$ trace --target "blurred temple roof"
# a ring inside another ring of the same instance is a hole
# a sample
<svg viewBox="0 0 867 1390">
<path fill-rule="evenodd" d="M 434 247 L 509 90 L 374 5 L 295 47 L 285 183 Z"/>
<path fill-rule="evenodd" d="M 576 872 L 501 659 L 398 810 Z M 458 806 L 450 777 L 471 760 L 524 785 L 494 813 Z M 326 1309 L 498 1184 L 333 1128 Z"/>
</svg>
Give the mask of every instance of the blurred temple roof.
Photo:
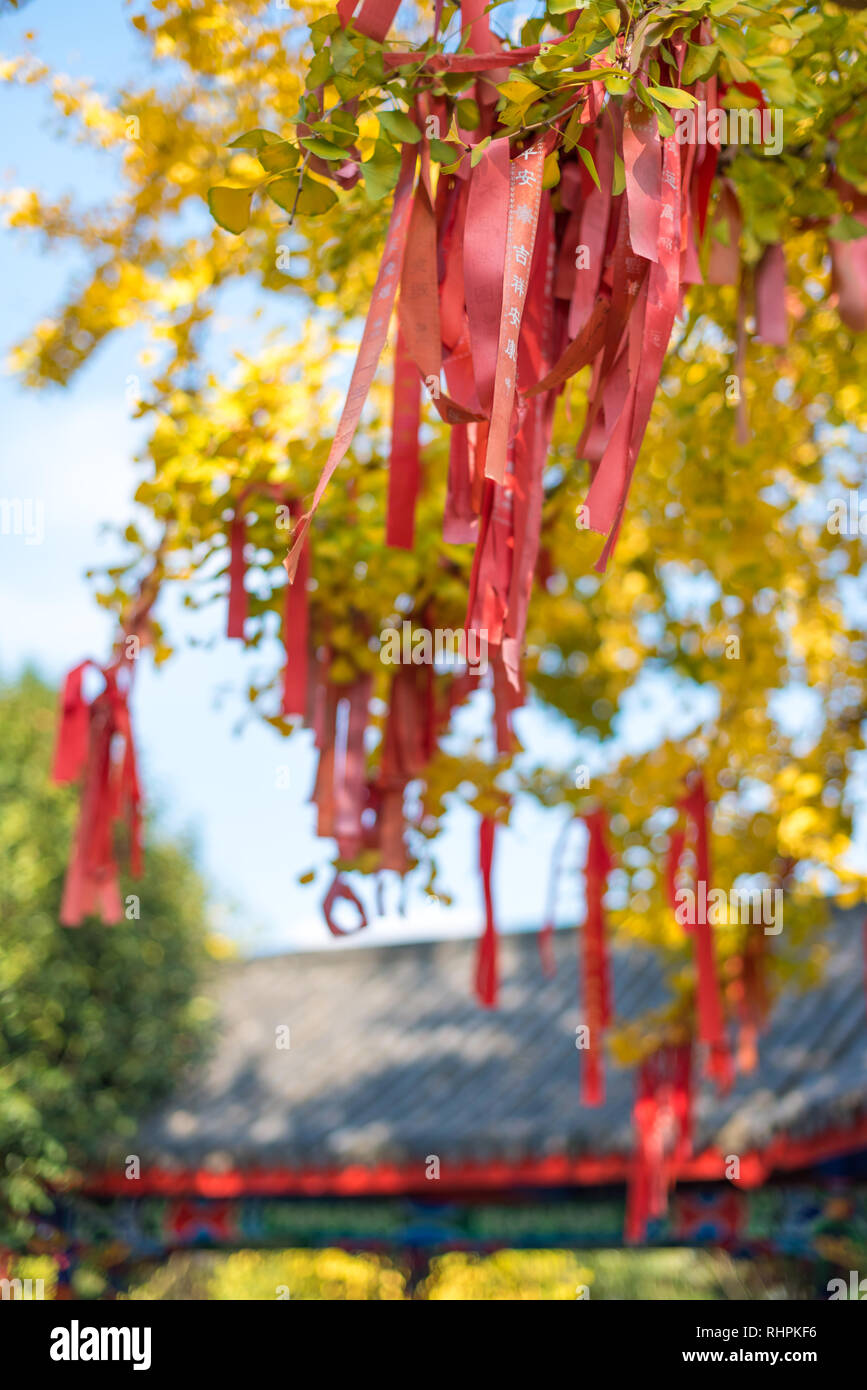
<svg viewBox="0 0 867 1390">
<path fill-rule="evenodd" d="M 177 1169 L 301 1168 L 323 1170 L 387 1164 L 418 1164 L 434 1153 L 456 1164 L 517 1164 L 560 1157 L 616 1156 L 625 1161 L 632 1152 L 634 1074 L 607 1061 L 607 1104 L 594 1110 L 579 1105 L 580 1052 L 575 1047 L 575 1028 L 582 1022 L 578 991 L 576 932 L 556 931 L 552 942 L 558 972 L 548 979 L 540 967 L 536 931 L 500 937 L 500 1003 L 496 1011 L 481 1008 L 472 991 L 476 943 L 455 940 L 352 951 L 287 955 L 219 966 L 214 985 L 219 1013 L 218 1036 L 211 1060 L 140 1128 L 139 1152 L 146 1163 Z M 759 1043 L 759 1067 L 721 1098 L 702 1081 L 695 1110 L 695 1151 L 772 1153 L 797 1140 L 802 1148 L 831 1133 L 843 1134 L 842 1151 L 867 1147 L 867 1027 L 861 910 L 837 913 L 824 941 L 831 951 L 822 987 L 786 998 L 776 1009 Z M 613 952 L 615 1015 L 620 1021 L 662 1004 L 666 997 L 655 956 L 638 946 Z M 275 1045 L 279 1028 L 289 1028 L 290 1048 Z"/>
</svg>

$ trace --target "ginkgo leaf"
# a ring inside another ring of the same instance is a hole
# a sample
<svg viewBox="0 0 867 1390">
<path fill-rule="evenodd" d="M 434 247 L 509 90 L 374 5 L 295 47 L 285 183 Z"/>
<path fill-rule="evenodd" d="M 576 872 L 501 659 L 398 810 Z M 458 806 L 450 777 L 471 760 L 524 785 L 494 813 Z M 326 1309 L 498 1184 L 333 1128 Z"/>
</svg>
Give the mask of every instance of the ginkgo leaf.
<svg viewBox="0 0 867 1390">
<path fill-rule="evenodd" d="M 475 167 L 480 161 L 484 152 L 491 143 L 491 136 L 486 137 L 473 147 L 471 153 L 471 167 Z"/>
<path fill-rule="evenodd" d="M 458 126 L 464 130 L 474 130 L 478 128 L 481 119 L 478 105 L 473 99 L 465 98 L 456 102 L 456 117 Z"/>
<path fill-rule="evenodd" d="M 334 190 L 306 174 L 301 184 L 300 193 L 298 191 L 299 177 L 295 175 L 275 180 L 267 185 L 265 190 L 269 198 L 283 210 L 291 213 L 294 209 L 299 214 L 305 216 L 320 216 L 327 212 L 338 200 Z"/>
<path fill-rule="evenodd" d="M 854 216 L 844 213 L 828 227 L 828 235 L 830 239 L 838 241 L 850 241 L 860 239 L 867 235 L 867 227 Z"/>
<path fill-rule="evenodd" d="M 344 149 L 330 141 L 317 136 L 302 138 L 301 142 L 305 148 L 318 157 L 327 161 L 345 161 L 346 153 Z"/>
<path fill-rule="evenodd" d="M 435 162 L 446 165 L 452 163 L 464 153 L 463 148 L 456 144 L 435 139 L 430 141 L 430 156 Z"/>
<path fill-rule="evenodd" d="M 372 201 L 379 201 L 394 189 L 397 183 L 400 167 L 400 156 L 397 150 L 389 141 L 380 139 L 376 143 L 371 158 L 362 164 L 362 172 L 366 197 Z"/>
<path fill-rule="evenodd" d="M 265 146 L 283 143 L 283 137 L 273 132 L 263 128 L 256 128 L 238 137 L 228 144 L 227 148 L 252 149 L 258 151 Z"/>
<path fill-rule="evenodd" d="M 380 110 L 377 114 L 381 128 L 393 139 L 401 143 L 418 143 L 421 139 L 421 133 L 410 117 L 403 112 Z"/>
<path fill-rule="evenodd" d="M 279 144 L 265 146 L 258 152 L 257 157 L 262 167 L 266 173 L 281 173 L 296 167 L 300 158 L 300 152 L 297 147 L 282 140 Z"/>
<path fill-rule="evenodd" d="M 209 208 L 212 216 L 219 226 L 236 235 L 244 232 L 249 224 L 253 188 L 236 188 L 225 186 L 217 186 L 210 189 L 207 196 Z"/>
</svg>

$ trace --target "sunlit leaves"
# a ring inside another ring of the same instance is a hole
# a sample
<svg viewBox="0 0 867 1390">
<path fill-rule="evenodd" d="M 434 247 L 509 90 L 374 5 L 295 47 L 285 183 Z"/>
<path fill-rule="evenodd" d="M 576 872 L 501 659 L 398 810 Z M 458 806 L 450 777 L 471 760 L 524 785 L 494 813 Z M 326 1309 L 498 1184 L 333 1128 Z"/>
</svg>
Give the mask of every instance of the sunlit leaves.
<svg viewBox="0 0 867 1390">
<path fill-rule="evenodd" d="M 246 230 L 249 222 L 253 189 L 218 186 L 208 190 L 208 205 L 215 221 L 226 230 L 237 235 Z"/>
<path fill-rule="evenodd" d="M 421 133 L 418 127 L 410 117 L 401 111 L 381 110 L 377 113 L 380 126 L 385 133 L 397 143 L 406 143 L 417 144 L 421 139 Z"/>
<path fill-rule="evenodd" d="M 371 157 L 361 165 L 366 196 L 372 201 L 379 201 L 394 189 L 398 180 L 400 168 L 400 153 L 389 141 L 380 139 L 376 143 Z"/>
<path fill-rule="evenodd" d="M 290 214 L 294 211 L 304 216 L 322 216 L 332 208 L 338 200 L 335 191 L 327 185 L 314 179 L 308 175 L 302 179 L 298 176 L 294 175 L 272 181 L 265 186 L 265 194 L 279 207 Z"/>
</svg>

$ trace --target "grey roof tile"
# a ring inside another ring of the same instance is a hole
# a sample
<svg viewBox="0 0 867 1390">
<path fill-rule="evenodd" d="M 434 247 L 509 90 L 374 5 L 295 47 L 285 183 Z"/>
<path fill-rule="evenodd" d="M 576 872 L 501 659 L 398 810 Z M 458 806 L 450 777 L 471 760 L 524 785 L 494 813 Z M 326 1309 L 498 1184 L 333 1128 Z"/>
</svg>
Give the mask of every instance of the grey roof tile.
<svg viewBox="0 0 867 1390">
<path fill-rule="evenodd" d="M 593 1110 L 580 1106 L 580 1054 L 574 1047 L 574 1029 L 581 1020 L 575 932 L 555 932 L 556 977 L 542 974 L 535 932 L 505 935 L 500 941 L 501 1003 L 496 1011 L 480 1009 L 471 992 L 476 943 L 453 941 L 268 958 L 220 966 L 213 979 L 219 1014 L 218 1041 L 207 1065 L 141 1127 L 140 1152 L 151 1161 L 187 1167 L 212 1163 L 287 1167 L 418 1160 L 432 1153 L 453 1161 L 534 1158 L 555 1154 L 626 1155 L 632 1150 L 633 1073 L 608 1062 L 606 1106 Z M 696 1144 L 734 1152 L 763 1147 L 778 1134 L 804 1138 L 852 1121 L 867 1112 L 867 1045 L 860 912 L 838 913 L 826 939 L 832 951 L 823 985 L 780 1001 L 760 1042 L 760 1066 L 754 1075 L 741 1076 L 725 1098 L 702 1086 L 696 1105 Z M 615 1011 L 622 1020 L 659 1006 L 666 997 L 656 956 L 640 946 L 613 952 Z M 290 1027 L 291 1049 L 275 1048 L 276 1027 Z"/>
</svg>

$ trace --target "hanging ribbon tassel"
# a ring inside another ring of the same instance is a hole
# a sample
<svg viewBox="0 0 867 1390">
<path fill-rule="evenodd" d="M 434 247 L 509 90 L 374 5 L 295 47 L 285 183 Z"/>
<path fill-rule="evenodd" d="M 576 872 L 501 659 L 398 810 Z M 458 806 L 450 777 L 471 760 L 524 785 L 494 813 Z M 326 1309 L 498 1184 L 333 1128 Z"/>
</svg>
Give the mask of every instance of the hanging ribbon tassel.
<svg viewBox="0 0 867 1390">
<path fill-rule="evenodd" d="M 607 817 L 601 809 L 584 816 L 588 839 L 585 873 L 586 913 L 582 936 L 582 994 L 584 1014 L 589 1033 L 590 1046 L 582 1057 L 581 1100 L 586 1106 L 603 1105 L 605 1097 L 603 1041 L 605 1032 L 611 1021 L 611 991 L 609 965 L 606 943 L 603 900 L 608 876 L 614 865 L 606 840 Z"/>
<path fill-rule="evenodd" d="M 482 879 L 485 908 L 485 928 L 479 943 L 475 982 L 476 993 L 481 1003 L 486 1007 L 496 1007 L 498 992 L 497 957 L 497 932 L 495 923 L 491 879 L 492 875 L 493 853 L 496 823 L 491 817 L 484 817 L 480 823 L 479 842 L 479 863 Z"/>
<path fill-rule="evenodd" d="M 300 553 L 296 581 L 286 585 L 283 630 L 285 657 L 281 708 L 283 716 L 296 715 L 306 718 L 308 711 L 309 663 L 309 629 L 310 625 L 308 584 L 311 569 L 310 538 L 308 534 Z M 297 513 L 297 503 L 291 502 L 290 514 Z"/>
<path fill-rule="evenodd" d="M 755 272 L 755 301 L 756 335 L 760 340 L 783 348 L 788 342 L 788 332 L 786 306 L 786 262 L 782 245 L 778 243 L 766 248 Z"/>
<path fill-rule="evenodd" d="M 90 664 L 96 669 L 95 663 L 84 661 L 71 670 L 66 676 L 61 702 L 61 714 L 52 770 L 52 780 L 59 785 L 77 780 L 81 774 L 87 757 L 90 717 L 88 704 L 84 700 L 82 686 L 84 672 Z"/>
<path fill-rule="evenodd" d="M 337 13 L 343 28 L 347 28 L 351 22 L 357 32 L 378 42 L 383 42 L 398 11 L 400 0 L 363 0 L 358 16 L 353 20 L 352 15 L 359 0 L 338 0 Z"/>
<path fill-rule="evenodd" d="M 245 622 L 248 611 L 248 600 L 245 586 L 246 566 L 244 552 L 246 537 L 246 521 L 242 512 L 236 511 L 231 521 L 229 537 L 230 556 L 229 567 L 229 598 L 227 628 L 227 637 L 243 639 L 245 634 Z"/>
<path fill-rule="evenodd" d="M 631 1244 L 645 1241 L 649 1221 L 665 1214 L 670 1190 L 679 1168 L 691 1154 L 692 1101 L 691 1050 L 689 1044 L 662 1047 L 645 1060 L 639 1070 L 633 1114 L 636 1142 L 627 1196 L 625 1239 Z"/>
<path fill-rule="evenodd" d="M 330 480 L 351 445 L 383 350 L 402 269 L 412 203 L 412 190 L 417 159 L 415 148 L 408 144 L 403 147 L 399 174 L 385 246 L 343 412 L 325 465 L 318 482 L 309 508 L 297 523 L 288 556 L 284 562 L 290 582 L 294 581 L 307 530 Z"/>
<path fill-rule="evenodd" d="M 748 940 L 740 960 L 740 973 L 737 983 L 737 992 L 739 1023 L 737 1059 L 738 1070 L 743 1074 L 754 1071 L 758 1063 L 758 1037 L 766 1016 L 768 1003 L 765 979 L 765 936 L 753 934 Z"/>
<path fill-rule="evenodd" d="M 67 781 L 83 772 L 79 818 L 63 892 L 60 914 L 61 925 L 78 926 L 87 916 L 96 915 L 109 925 L 120 921 L 123 916 L 113 844 L 113 822 L 121 816 L 126 816 L 129 830 L 133 873 L 141 870 L 140 791 L 126 693 L 118 685 L 119 662 L 103 671 L 106 687 L 89 706 L 81 704 L 81 676 L 87 662 L 73 670 L 65 683 L 63 715 L 55 761 L 55 780 Z M 87 719 L 87 740 L 83 758 L 81 753 L 82 706 Z M 113 761 L 114 740 L 123 741 L 123 755 L 119 765 Z"/>
<path fill-rule="evenodd" d="M 555 137 L 550 132 L 542 135 L 510 164 L 509 203 L 500 326 L 490 426 L 485 461 L 486 476 L 501 484 L 505 476 L 507 449 L 513 422 L 513 406 L 516 394 L 517 350 L 540 212 L 544 163 Z"/>
<path fill-rule="evenodd" d="M 391 443 L 389 469 L 386 532 L 386 544 L 390 547 L 412 550 L 414 545 L 415 513 L 420 477 L 419 427 L 420 423 L 420 389 L 418 372 L 408 352 L 403 334 L 399 328 L 394 368 Z"/>
<path fill-rule="evenodd" d="M 339 937 L 350 936 L 367 927 L 368 921 L 363 904 L 352 888 L 342 880 L 341 876 L 337 873 L 323 901 L 323 914 L 332 936 Z M 348 901 L 355 909 L 358 915 L 358 926 L 353 929 L 340 928 L 334 917 L 334 910 L 338 900 Z"/>
<path fill-rule="evenodd" d="M 696 976 L 696 1002 L 698 1039 L 707 1049 L 706 1073 L 715 1080 L 721 1089 L 727 1090 L 733 1082 L 732 1061 L 727 1041 L 711 926 L 707 919 L 707 901 L 711 876 L 709 843 L 708 804 L 703 776 L 696 774 L 689 779 L 691 786 L 681 805 L 692 827 L 692 837 L 696 859 L 696 880 L 695 884 L 696 920 L 692 930 Z"/>
</svg>

